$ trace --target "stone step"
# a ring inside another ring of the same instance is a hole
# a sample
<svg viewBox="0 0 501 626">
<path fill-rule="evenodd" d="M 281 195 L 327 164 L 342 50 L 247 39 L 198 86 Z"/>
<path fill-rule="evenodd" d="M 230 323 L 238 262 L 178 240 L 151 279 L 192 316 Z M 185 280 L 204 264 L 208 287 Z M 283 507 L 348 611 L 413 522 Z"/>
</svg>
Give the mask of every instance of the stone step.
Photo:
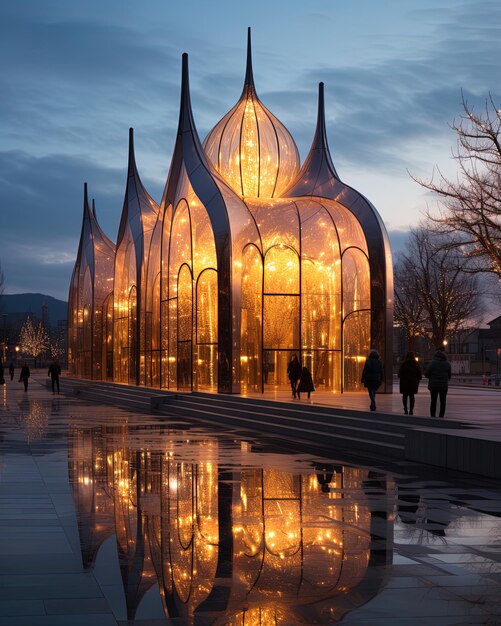
<svg viewBox="0 0 501 626">
<path fill-rule="evenodd" d="M 179 396 L 166 404 L 162 404 L 162 412 L 169 413 L 172 407 L 176 407 L 179 416 L 179 409 L 185 410 L 187 416 L 191 416 L 196 409 L 198 415 L 208 414 L 213 421 L 236 424 L 242 422 L 248 425 L 254 422 L 261 424 L 265 423 L 283 428 L 302 429 L 306 428 L 322 435 L 324 432 L 336 433 L 349 437 L 360 437 L 403 446 L 405 436 L 403 432 L 390 431 L 386 428 L 380 428 L 380 424 L 376 421 L 366 420 L 358 420 L 339 418 L 335 415 L 316 414 L 315 412 L 302 412 L 297 409 L 287 412 L 281 411 L 280 406 L 274 407 L 272 411 L 264 409 L 257 410 L 255 406 L 249 406 L 236 404 L 229 409 L 224 401 L 203 404 L 188 396 L 183 397 Z"/>
<path fill-rule="evenodd" d="M 250 416 L 238 416 L 228 413 L 215 412 L 209 409 L 195 406 L 175 400 L 163 406 L 160 410 L 162 414 L 209 424 L 223 424 L 238 427 L 239 434 L 247 431 L 253 434 L 259 433 L 285 437 L 292 437 L 296 441 L 318 441 L 320 434 L 322 438 L 322 447 L 332 446 L 336 448 L 336 453 L 341 450 L 350 451 L 354 449 L 370 451 L 396 458 L 403 458 L 405 447 L 405 437 L 401 435 L 396 435 L 399 444 L 383 441 L 379 438 L 380 433 L 371 433 L 376 435 L 377 439 L 364 436 L 362 431 L 342 434 L 334 430 L 322 428 L 321 432 L 310 424 L 305 425 L 269 420 L 267 415 L 261 415 L 255 412 Z"/>
<path fill-rule="evenodd" d="M 435 418 L 387 414 L 379 412 L 371 413 L 347 409 L 340 409 L 330 406 L 303 404 L 295 402 L 280 402 L 269 400 L 229 395 L 203 394 L 199 392 L 194 392 L 190 394 L 179 394 L 173 393 L 165 398 L 164 402 L 169 403 L 175 398 L 189 398 L 193 404 L 200 404 L 204 406 L 218 407 L 232 411 L 243 406 L 247 410 L 251 409 L 269 413 L 271 415 L 298 417 L 310 416 L 318 420 L 330 423 L 334 420 L 353 424 L 384 431 L 405 433 L 410 427 L 464 428 L 465 424 L 461 422 L 450 420 L 445 421 Z"/>
</svg>

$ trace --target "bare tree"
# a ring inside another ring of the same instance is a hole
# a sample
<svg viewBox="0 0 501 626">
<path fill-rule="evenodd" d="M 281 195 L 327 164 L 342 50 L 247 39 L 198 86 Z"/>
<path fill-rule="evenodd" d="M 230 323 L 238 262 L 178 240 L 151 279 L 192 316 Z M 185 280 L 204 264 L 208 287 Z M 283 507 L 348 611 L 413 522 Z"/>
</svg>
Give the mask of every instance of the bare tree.
<svg viewBox="0 0 501 626">
<path fill-rule="evenodd" d="M 414 351 L 417 338 L 425 336 L 426 332 L 426 316 L 421 298 L 415 297 L 419 290 L 419 285 L 417 279 L 417 275 L 414 271 L 414 263 L 404 255 L 400 255 L 394 267 L 394 318 L 395 324 L 403 329 L 405 333 L 407 346 L 409 350 Z"/>
<path fill-rule="evenodd" d="M 472 321 L 473 317 L 479 312 L 480 302 L 477 275 L 464 272 L 468 262 L 462 256 L 460 250 L 455 247 L 450 237 L 435 233 L 422 226 L 410 232 L 407 254 L 401 255 L 396 265 L 395 278 L 395 320 L 406 330 L 408 337 L 417 335 L 426 336 L 437 346 L 442 346 L 445 339 Z"/>
<path fill-rule="evenodd" d="M 422 186 L 438 194 L 440 201 L 439 215 L 427 214 L 435 224 L 437 231 L 445 234 L 460 233 L 462 237 L 453 239 L 450 243 L 458 247 L 470 261 L 464 271 L 493 273 L 501 279 L 501 109 L 497 108 L 491 96 L 485 104 L 485 112 L 477 114 L 462 97 L 464 114 L 451 125 L 457 136 L 457 150 L 453 155 L 459 165 L 459 172 L 455 181 L 448 180 L 437 167 L 430 181 L 412 177 Z"/>
</svg>

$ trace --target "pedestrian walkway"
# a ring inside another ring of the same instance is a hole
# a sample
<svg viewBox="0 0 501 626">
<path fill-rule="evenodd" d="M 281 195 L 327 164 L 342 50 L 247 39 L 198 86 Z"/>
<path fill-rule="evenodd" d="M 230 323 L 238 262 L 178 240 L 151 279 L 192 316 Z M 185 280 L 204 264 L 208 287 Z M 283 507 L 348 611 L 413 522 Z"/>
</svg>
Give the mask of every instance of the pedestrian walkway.
<svg viewBox="0 0 501 626">
<path fill-rule="evenodd" d="M 501 389 L 489 387 L 460 387 L 450 386 L 447 398 L 447 407 L 445 419 L 467 422 L 472 424 L 493 427 L 501 429 Z M 307 404 L 329 406 L 339 409 L 346 409 L 369 412 L 369 400 L 367 392 L 335 394 L 322 391 L 313 393 L 310 401 L 305 399 L 297 400 L 292 399 L 290 391 L 285 389 L 269 391 L 265 394 L 255 393 L 246 394 L 247 397 L 264 398 L 281 402 L 296 402 L 300 404 Z M 377 408 L 377 413 L 403 415 L 402 398 L 398 391 L 398 383 L 394 383 L 393 394 L 378 394 L 376 398 Z M 414 415 L 425 417 L 429 416 L 430 397 L 425 382 L 421 384 L 419 392 L 416 396 Z"/>
</svg>

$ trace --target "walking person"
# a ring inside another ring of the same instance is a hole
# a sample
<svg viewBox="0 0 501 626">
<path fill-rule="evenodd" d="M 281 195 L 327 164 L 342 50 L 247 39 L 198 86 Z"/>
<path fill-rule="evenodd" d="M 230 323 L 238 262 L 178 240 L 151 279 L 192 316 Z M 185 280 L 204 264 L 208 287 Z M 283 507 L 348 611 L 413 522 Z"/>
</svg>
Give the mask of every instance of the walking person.
<svg viewBox="0 0 501 626">
<path fill-rule="evenodd" d="M 298 382 L 301 376 L 302 369 L 296 354 L 294 354 L 292 358 L 287 367 L 287 372 L 290 382 L 293 398 L 296 398 L 296 390 Z"/>
<path fill-rule="evenodd" d="M 15 367 L 13 363 L 11 362 L 9 366 L 9 372 L 11 381 L 13 380 L 14 376 Z"/>
<path fill-rule="evenodd" d="M 436 417 L 437 397 L 440 401 L 439 417 L 443 418 L 445 414 L 446 404 L 446 400 L 449 382 L 451 378 L 451 366 L 446 354 L 443 350 L 439 349 L 435 352 L 432 360 L 429 364 L 425 371 L 425 375 L 428 379 L 428 388 L 430 392 L 431 399 L 430 406 L 430 417 Z"/>
<path fill-rule="evenodd" d="M 23 382 L 24 386 L 25 393 L 28 389 L 28 380 L 30 376 L 30 371 L 29 367 L 26 362 L 24 362 L 21 369 L 20 375 L 19 382 Z"/>
<path fill-rule="evenodd" d="M 4 366 L 1 360 L 0 361 L 0 385 L 4 385 L 5 384 L 4 373 Z"/>
<path fill-rule="evenodd" d="M 307 393 L 308 400 L 310 398 L 310 394 L 315 390 L 311 374 L 307 367 L 303 367 L 301 371 L 299 382 L 296 391 L 298 400 L 301 393 Z"/>
<path fill-rule="evenodd" d="M 54 360 L 51 364 L 48 369 L 48 374 L 51 378 L 52 389 L 52 393 L 55 394 L 55 388 L 57 385 L 57 393 L 60 394 L 60 386 L 59 379 L 61 372 L 61 368 L 57 360 Z"/>
<path fill-rule="evenodd" d="M 416 360 L 413 352 L 407 352 L 406 356 L 399 369 L 398 374 L 400 381 L 400 392 L 402 395 L 404 413 L 407 414 L 413 415 L 413 411 L 415 402 L 415 396 L 418 392 L 419 383 L 422 377 L 421 367 Z M 409 412 L 408 409 L 408 400 L 409 402 Z"/>
<path fill-rule="evenodd" d="M 361 380 L 362 384 L 367 388 L 370 400 L 370 411 L 376 411 L 376 393 L 383 380 L 383 368 L 378 351 L 374 349 L 371 349 L 364 365 Z"/>
</svg>

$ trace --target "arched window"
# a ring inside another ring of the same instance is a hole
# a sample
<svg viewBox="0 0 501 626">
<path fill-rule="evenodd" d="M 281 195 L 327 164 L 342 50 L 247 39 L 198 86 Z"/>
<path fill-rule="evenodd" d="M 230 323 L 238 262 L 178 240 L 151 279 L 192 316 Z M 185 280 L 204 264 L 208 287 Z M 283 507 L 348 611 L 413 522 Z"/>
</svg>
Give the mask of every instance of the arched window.
<svg viewBox="0 0 501 626">
<path fill-rule="evenodd" d="M 240 369 L 241 375 L 241 388 L 243 392 L 250 391 L 261 391 L 262 327 L 262 307 L 263 269 L 262 257 L 258 249 L 253 245 L 249 245 L 244 249 L 242 257 L 241 315 Z M 265 384 L 269 373 L 269 363 L 266 361 L 266 367 L 263 371 Z"/>
<path fill-rule="evenodd" d="M 300 352 L 300 267 L 298 253 L 289 247 L 281 244 L 269 249 L 265 256 L 264 267 L 264 309 L 263 342 L 264 358 L 273 371 L 268 377 L 268 383 L 276 385 L 287 385 L 287 365 L 293 352 Z"/>
<path fill-rule="evenodd" d="M 370 307 L 370 271 L 368 258 L 362 251 L 356 248 L 348 248 L 343 254 L 342 260 L 343 274 L 343 342 L 344 376 L 343 388 L 347 391 L 354 391 L 363 390 L 360 380 L 363 367 L 370 348 L 370 326 L 371 322 Z"/>
<path fill-rule="evenodd" d="M 137 384 L 138 351 L 137 314 L 138 316 L 137 305 L 137 290 L 135 286 L 130 289 L 128 301 L 128 380 L 129 384 Z"/>
<path fill-rule="evenodd" d="M 341 380 L 341 272 L 340 247 L 338 233 L 330 215 L 324 207 L 313 201 L 301 201 L 301 334 L 302 362 L 311 372 L 316 389 L 340 390 Z"/>
<path fill-rule="evenodd" d="M 192 363 L 193 313 L 193 282 L 190 268 L 186 265 L 182 265 L 178 275 L 177 298 L 177 389 L 192 389 L 192 372 L 193 368 Z"/>
<path fill-rule="evenodd" d="M 196 327 L 196 342 L 195 371 L 196 375 L 194 383 L 196 389 L 208 391 L 217 391 L 217 350 L 218 328 L 218 285 L 217 271 L 213 269 L 206 269 L 200 273 L 197 282 Z"/>
</svg>

